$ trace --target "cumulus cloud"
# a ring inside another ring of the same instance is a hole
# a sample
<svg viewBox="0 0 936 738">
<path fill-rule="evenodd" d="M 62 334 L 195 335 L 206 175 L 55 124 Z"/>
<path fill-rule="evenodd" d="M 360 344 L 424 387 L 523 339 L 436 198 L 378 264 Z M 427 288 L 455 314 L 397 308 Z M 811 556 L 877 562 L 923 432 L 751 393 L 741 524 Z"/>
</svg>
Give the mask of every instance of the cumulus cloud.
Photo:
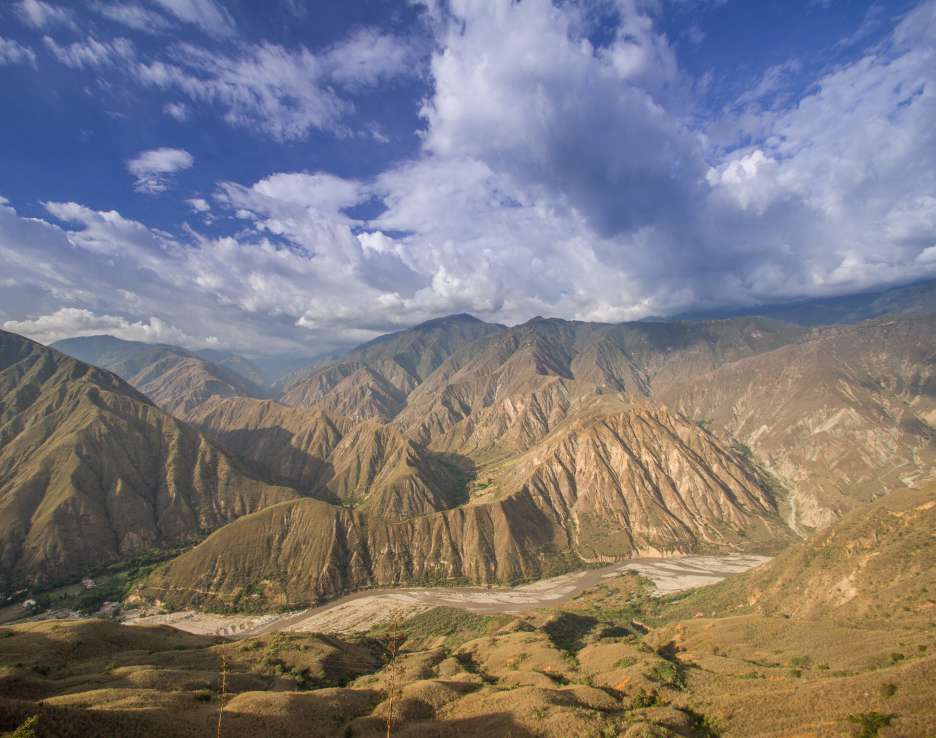
<svg viewBox="0 0 936 738">
<path fill-rule="evenodd" d="M 0 65 L 26 64 L 35 67 L 36 65 L 36 57 L 35 53 L 32 49 L 13 40 L 0 37 Z"/>
<path fill-rule="evenodd" d="M 127 169 L 135 178 L 134 189 L 138 192 L 149 194 L 158 194 L 168 189 L 171 175 L 179 171 L 191 168 L 195 160 L 190 153 L 181 149 L 163 147 L 142 152 L 126 163 Z"/>
<path fill-rule="evenodd" d="M 426 10 L 437 44 L 429 62 L 431 89 L 422 105 L 422 146 L 417 155 L 369 178 L 342 178 L 323 171 L 277 172 L 253 181 L 217 183 L 209 214 L 235 230 L 224 238 L 184 229 L 184 241 L 121 215 L 73 203 L 45 203 L 53 222 L 19 217 L 8 203 L 0 203 L 0 257 L 16 284 L 0 288 L 21 296 L 32 312 L 9 320 L 35 320 L 68 308 L 152 325 L 153 316 L 197 340 L 214 335 L 222 345 L 261 348 L 309 345 L 324 349 L 394 327 L 461 310 L 512 323 L 540 313 L 589 320 L 627 320 L 694 307 L 831 294 L 936 275 L 936 2 L 925 2 L 897 23 L 888 37 L 810 79 L 795 61 L 764 72 L 722 109 L 719 119 L 700 122 L 698 96 L 645 4 L 616 0 L 616 32 L 594 35 L 590 15 L 575 4 L 534 0 L 493 5 L 479 0 L 451 0 Z M 400 72 L 378 71 L 376 57 L 406 59 L 383 48 L 373 59 L 363 31 L 347 42 L 350 53 L 342 66 L 326 51 L 243 45 L 226 57 L 178 46 L 167 61 L 136 64 L 139 78 L 196 102 L 220 103 L 230 121 L 291 141 L 317 129 L 341 131 L 351 103 L 338 90 L 377 84 Z M 133 175 L 159 190 L 186 159 L 170 158 L 175 164 L 152 165 Z M 208 200 L 192 197 L 187 204 L 207 214 Z"/>
<path fill-rule="evenodd" d="M 635 3 L 618 2 L 618 33 L 598 48 L 588 40 L 588 19 L 574 6 L 535 0 L 491 8 L 483 3 L 459 0 L 435 8 L 442 41 L 431 62 L 435 91 L 425 104 L 425 156 L 377 179 L 388 209 L 372 223 L 381 228 L 405 231 L 412 250 L 441 287 L 454 282 L 462 296 L 476 294 L 475 309 L 496 306 L 512 315 L 529 315 L 539 302 L 543 313 L 616 319 L 671 311 L 698 304 L 743 302 L 839 292 L 923 276 L 916 259 L 924 242 L 895 241 L 896 222 L 926 223 L 923 193 L 932 192 L 936 145 L 927 121 L 934 116 L 934 2 L 925 3 L 898 24 L 889 42 L 805 85 L 809 94 L 792 97 L 787 77 L 802 70 L 795 60 L 767 71 L 725 113 L 747 112 L 749 125 L 712 147 L 712 139 L 692 124 L 692 102 L 670 46 Z M 483 273 L 488 262 L 493 274 L 512 274 L 502 290 L 496 277 L 471 283 L 473 264 Z M 539 284 L 523 266 L 531 258 L 552 277 Z M 458 253 L 444 253 L 445 243 L 459 243 Z M 583 274 L 574 267 L 583 261 L 591 265 Z M 614 275 L 605 285 L 594 275 Z"/>
<path fill-rule="evenodd" d="M 201 213 L 210 213 L 211 207 L 207 200 L 200 198 L 192 198 L 185 201 L 190 205 L 190 206 L 194 212 Z"/>
<path fill-rule="evenodd" d="M 11 283 L 0 284 L 3 305 L 10 308 L 5 318 L 17 322 L 18 330 L 30 330 L 23 323 L 54 314 L 64 308 L 89 311 L 97 316 L 123 316 L 132 322 L 153 326 L 152 317 L 184 331 L 191 338 L 174 340 L 185 345 L 203 345 L 211 336 L 221 345 L 247 350 L 321 352 L 370 338 L 407 320 L 407 316 L 384 314 L 385 288 L 373 286 L 382 279 L 398 287 L 401 280 L 386 276 L 389 268 L 401 269 L 399 258 L 366 250 L 348 225 L 334 225 L 328 230 L 306 232 L 328 246 L 313 253 L 318 241 L 306 240 L 307 248 L 299 248 L 263 230 L 235 238 L 206 238 L 192 231 L 184 244 L 113 211 L 97 211 L 75 203 L 45 203 L 48 212 L 66 225 L 62 227 L 41 219 L 20 217 L 11 206 L 0 204 L 0 258 Z M 101 333 L 98 323 L 86 329 Z"/>
<path fill-rule="evenodd" d="M 193 338 L 183 331 L 166 323 L 154 316 L 144 321 L 133 321 L 121 316 L 96 314 L 90 310 L 74 308 L 61 308 L 52 313 L 23 320 L 11 320 L 3 322 L 3 329 L 26 336 L 45 344 L 71 337 L 107 334 L 128 340 L 170 343 L 184 345 L 193 345 Z"/>
</svg>

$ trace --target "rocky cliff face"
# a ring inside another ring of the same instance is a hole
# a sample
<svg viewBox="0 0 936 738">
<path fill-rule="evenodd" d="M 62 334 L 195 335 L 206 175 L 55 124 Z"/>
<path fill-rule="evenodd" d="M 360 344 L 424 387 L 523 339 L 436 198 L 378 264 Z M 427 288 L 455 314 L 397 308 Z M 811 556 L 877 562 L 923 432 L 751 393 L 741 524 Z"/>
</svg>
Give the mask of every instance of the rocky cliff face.
<svg viewBox="0 0 936 738">
<path fill-rule="evenodd" d="M 464 500 L 467 472 L 456 463 L 439 454 L 432 453 L 390 427 L 374 421 L 359 422 L 318 409 L 291 408 L 278 403 L 244 398 L 214 398 L 189 417 L 193 423 L 232 452 L 252 461 L 265 477 L 294 487 L 304 494 L 337 504 L 357 506 L 383 518 L 398 519 L 448 509 Z"/>
<path fill-rule="evenodd" d="M 243 605 L 248 583 L 260 583 L 266 605 L 309 603 L 359 587 L 417 581 L 438 582 L 508 583 L 552 574 L 589 561 L 636 555 L 662 555 L 701 550 L 745 550 L 790 539 L 759 473 L 745 459 L 720 446 L 715 437 L 659 407 L 645 403 L 611 416 L 603 416 L 569 427 L 499 472 L 495 480 L 462 507 L 397 522 L 308 500 L 280 505 L 234 522 L 170 564 L 150 581 L 143 593 L 174 605 Z"/>
<path fill-rule="evenodd" d="M 695 420 L 724 429 L 751 448 L 790 487 L 792 503 L 787 516 L 794 526 L 804 530 L 824 527 L 855 506 L 880 496 L 896 485 L 919 483 L 936 475 L 936 434 L 933 429 L 936 376 L 936 318 L 926 317 L 821 329 L 806 339 L 768 352 L 727 364 L 712 371 L 669 384 L 660 394 L 663 400 Z"/>
<path fill-rule="evenodd" d="M 319 408 L 311 410 L 234 399 L 213 401 L 196 420 L 219 441 L 256 461 L 289 470 L 288 482 L 313 469 L 308 489 L 319 498 L 358 503 L 356 512 L 300 504 L 238 522 L 184 556 L 162 574 L 159 585 L 174 603 L 237 601 L 243 582 L 264 580 L 270 602 L 307 602 L 362 586 L 420 580 L 508 582 L 591 561 L 701 550 L 760 549 L 786 544 L 791 538 L 779 511 L 802 532 L 823 526 L 880 493 L 891 477 L 916 482 L 932 474 L 932 396 L 933 318 L 810 330 L 753 317 L 721 322 L 606 325 L 537 319 L 516 328 L 495 330 L 428 362 L 429 374 L 394 375 L 371 354 L 366 370 L 396 391 L 390 422 L 356 421 Z M 298 557 L 309 566 L 280 581 L 251 541 L 259 536 L 273 561 Z M 432 462 L 451 461 L 468 476 L 467 498 L 439 491 L 453 488 Z M 361 407 L 339 381 L 328 388 L 326 408 L 338 402 Z M 362 371 L 347 363 L 333 365 L 305 382 L 324 382 L 329 372 Z M 189 593 L 186 580 L 206 582 Z M 267 432 L 277 443 L 256 443 Z M 392 489 L 390 506 L 381 489 Z M 229 545 L 240 553 L 226 559 Z"/>
<path fill-rule="evenodd" d="M 197 432 L 153 406 L 142 394 L 111 374 L 14 335 L 0 331 L 0 590 L 54 583 L 146 550 L 169 548 L 197 541 L 211 530 L 242 515 L 297 496 L 295 490 L 258 481 Z"/>
<path fill-rule="evenodd" d="M 428 322 L 409 330 L 387 335 L 361 346 L 339 359 L 298 374 L 284 389 L 281 399 L 284 404 L 299 407 L 321 407 L 355 419 L 391 420 L 405 406 L 407 395 L 449 357 L 483 337 L 496 334 L 504 330 L 502 326 L 488 324 L 466 315 L 459 315 Z"/>
<path fill-rule="evenodd" d="M 159 574 L 150 589 L 176 604 L 237 602 L 261 580 L 267 603 L 309 602 L 361 586 L 411 581 L 506 582 L 535 577 L 591 561 L 702 550 L 762 550 L 791 540 L 781 515 L 802 534 L 823 527 L 897 483 L 920 483 L 934 474 L 936 319 L 923 317 L 812 329 L 756 318 L 690 323 L 595 324 L 538 318 L 511 329 L 458 315 L 382 338 L 294 377 L 279 402 L 248 397 L 234 385 L 218 388 L 175 359 L 165 366 L 149 360 L 133 379 L 170 404 L 199 430 L 174 423 L 145 403 L 146 431 L 114 424 L 110 404 L 83 428 L 100 446 L 85 447 L 79 466 L 102 478 L 107 500 L 120 459 L 137 453 L 136 476 L 120 471 L 132 488 L 166 473 L 167 449 L 203 447 L 219 461 L 198 463 L 200 451 L 186 449 L 174 463 L 187 481 L 168 495 L 198 511 L 198 532 L 234 520 Z M 228 492 L 210 464 L 248 470 L 259 499 L 225 508 Z M 169 524 L 132 523 L 146 542 L 194 539 L 162 534 Z M 312 496 L 235 520 L 275 500 Z M 62 379 L 55 391 L 78 391 Z"/>
<path fill-rule="evenodd" d="M 500 455 L 530 448 L 569 417 L 588 410 L 597 396 L 618 396 L 629 402 L 654 395 L 656 388 L 684 376 L 692 376 L 746 356 L 755 355 L 797 339 L 804 332 L 801 328 L 755 318 L 729 322 L 694 324 L 596 324 L 537 319 L 479 341 L 468 350 L 454 354 L 413 391 L 393 423 L 422 442 L 435 447 L 472 454 Z"/>
</svg>

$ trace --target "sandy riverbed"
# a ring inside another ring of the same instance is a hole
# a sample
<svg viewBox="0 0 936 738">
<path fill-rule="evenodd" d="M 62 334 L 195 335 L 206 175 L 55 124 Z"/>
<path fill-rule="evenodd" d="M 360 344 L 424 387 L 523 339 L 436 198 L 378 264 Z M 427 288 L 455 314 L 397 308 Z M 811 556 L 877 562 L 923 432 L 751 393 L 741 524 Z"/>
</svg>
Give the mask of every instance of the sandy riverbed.
<svg viewBox="0 0 936 738">
<path fill-rule="evenodd" d="M 437 606 L 457 607 L 484 614 L 518 613 L 532 609 L 557 605 L 607 578 L 619 576 L 625 570 L 634 570 L 653 581 L 661 595 L 715 583 L 729 575 L 746 571 L 767 561 L 769 557 L 749 555 L 695 556 L 666 559 L 635 559 L 596 569 L 576 572 L 515 587 L 399 588 L 364 591 L 341 598 L 319 607 L 281 615 L 242 616 L 238 615 L 220 615 L 190 611 L 132 617 L 126 620 L 127 624 L 144 625 L 166 624 L 193 633 L 220 635 L 238 638 L 278 630 L 344 633 L 365 631 L 377 624 L 409 616 Z"/>
</svg>

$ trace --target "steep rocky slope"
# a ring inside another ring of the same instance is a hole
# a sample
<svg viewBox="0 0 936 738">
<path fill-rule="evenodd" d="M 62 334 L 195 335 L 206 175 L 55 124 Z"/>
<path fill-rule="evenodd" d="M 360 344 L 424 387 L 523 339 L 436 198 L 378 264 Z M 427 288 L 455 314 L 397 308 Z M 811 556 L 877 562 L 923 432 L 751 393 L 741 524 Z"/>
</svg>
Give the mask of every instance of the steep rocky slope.
<svg viewBox="0 0 936 738">
<path fill-rule="evenodd" d="M 608 561 L 636 554 L 665 554 L 689 544 L 694 548 L 733 548 L 742 543 L 769 548 L 785 539 L 784 527 L 777 518 L 777 501 L 762 473 L 742 457 L 719 444 L 712 435 L 649 400 L 615 410 L 614 403 L 607 403 L 563 425 L 560 430 L 521 456 L 494 470 L 491 495 L 496 497 L 514 489 L 527 489 L 556 526 L 571 529 L 575 553 L 586 561 Z"/>
<path fill-rule="evenodd" d="M 164 410 L 181 418 L 207 399 L 214 396 L 240 396 L 261 397 L 266 393 L 259 385 L 230 367 L 242 365 L 228 357 L 225 365 L 214 363 L 177 346 L 120 340 L 107 335 L 68 339 L 55 343 L 52 347 L 84 362 L 112 371 L 127 381 Z"/>
<path fill-rule="evenodd" d="M 142 551 L 173 547 L 196 541 L 213 528 L 272 503 L 297 497 L 294 490 L 257 481 L 197 432 L 165 414 L 117 376 L 10 333 L 0 332 L 0 592 L 27 585 L 39 586 L 79 575 L 93 567 L 120 560 Z"/>
<path fill-rule="evenodd" d="M 804 329 L 758 318 L 698 324 L 668 323 L 597 324 L 538 318 L 488 337 L 451 356 L 409 396 L 406 407 L 393 423 L 430 446 L 479 456 L 500 456 L 529 448 L 599 395 L 622 395 L 635 401 L 653 394 L 657 385 L 702 372 L 739 358 L 767 351 L 800 338 Z"/>
<path fill-rule="evenodd" d="M 772 497 L 758 473 L 744 458 L 724 448 L 710 434 L 659 407 L 644 403 L 570 427 L 500 472 L 496 480 L 467 506 L 397 522 L 307 499 L 276 506 L 225 526 L 198 546 L 174 560 L 150 580 L 146 595 L 174 605 L 240 605 L 248 587 L 261 587 L 264 605 L 306 603 L 364 586 L 419 581 L 511 582 L 548 575 L 589 560 L 641 554 L 657 555 L 700 550 L 743 550 L 789 539 Z"/>
<path fill-rule="evenodd" d="M 272 384 L 278 377 L 271 378 L 264 374 L 263 369 L 252 361 L 244 357 L 229 351 L 210 349 L 202 349 L 195 352 L 196 355 L 212 364 L 225 368 L 250 381 L 259 388 Z"/>
<path fill-rule="evenodd" d="M 449 356 L 480 338 L 503 331 L 503 326 L 488 324 L 467 315 L 456 315 L 427 322 L 412 329 L 384 336 L 357 348 L 339 359 L 297 374 L 285 387 L 281 399 L 285 404 L 301 407 L 318 406 L 355 419 L 377 418 L 386 422 L 405 406 L 407 395 Z"/>
<path fill-rule="evenodd" d="M 745 358 L 665 386 L 659 397 L 691 418 L 726 430 L 746 444 L 786 481 L 792 493 L 789 520 L 802 529 L 825 526 L 858 503 L 866 503 L 895 485 L 936 477 L 936 436 L 932 424 L 936 417 L 936 317 L 924 317 L 822 329 L 797 342 L 757 356 Z"/>
<path fill-rule="evenodd" d="M 769 563 L 745 574 L 693 594 L 672 611 L 674 615 L 752 613 L 808 619 L 828 618 L 880 623 L 910 621 L 931 624 L 936 611 L 936 505 L 936 484 L 930 483 L 919 489 L 897 489 L 871 504 L 857 509 L 805 542 L 786 550 Z"/>
<path fill-rule="evenodd" d="M 242 457 L 251 459 L 267 478 L 295 487 L 305 494 L 338 504 L 357 506 L 378 516 L 396 519 L 443 510 L 462 502 L 466 491 L 466 472 L 454 462 L 439 454 L 430 453 L 392 428 L 373 421 L 356 421 L 318 409 L 291 408 L 275 402 L 240 398 L 213 398 L 189 416 L 190 420 L 221 445 Z"/>
</svg>

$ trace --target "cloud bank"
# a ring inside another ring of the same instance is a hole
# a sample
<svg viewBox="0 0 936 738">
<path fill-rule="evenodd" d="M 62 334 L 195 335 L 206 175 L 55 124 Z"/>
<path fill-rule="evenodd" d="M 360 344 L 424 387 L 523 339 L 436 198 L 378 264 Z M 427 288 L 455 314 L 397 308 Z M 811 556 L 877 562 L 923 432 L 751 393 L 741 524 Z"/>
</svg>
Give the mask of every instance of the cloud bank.
<svg viewBox="0 0 936 738">
<path fill-rule="evenodd" d="M 595 34 L 593 6 L 534 0 L 512 3 L 452 0 L 425 5 L 424 20 L 434 48 L 420 72 L 432 84 L 421 104 L 421 150 L 371 177 L 352 179 L 301 166 L 245 182 L 218 182 L 211 193 L 183 193 L 192 216 L 226 226 L 222 232 L 184 224 L 174 236 L 119 215 L 73 202 L 45 204 L 50 220 L 22 218 L 9 203 L 0 204 L 0 253 L 11 266 L 4 327 L 42 338 L 111 323 L 120 331 L 180 331 L 189 346 L 212 340 L 244 350 L 326 350 L 446 313 L 464 311 L 511 323 L 539 314 L 589 320 L 621 321 L 701 307 L 837 294 L 936 274 L 936 2 L 923 2 L 895 23 L 883 39 L 859 49 L 809 78 L 796 61 L 767 70 L 754 84 L 714 110 L 699 80 L 692 79 L 646 4 L 622 0 L 601 5 L 613 15 L 612 33 Z M 262 132 L 279 141 L 299 141 L 316 130 L 347 137 L 348 90 L 374 88 L 413 71 L 412 45 L 377 29 L 361 29 L 323 50 L 244 44 L 229 53 L 211 54 L 193 45 L 175 45 L 164 59 L 142 59 L 131 51 L 133 78 L 146 87 L 217 109 L 228 124 Z M 192 155 L 177 149 L 154 149 L 128 162 L 138 192 L 163 193 L 174 173 L 192 165 Z M 218 36 L 237 28 L 210 15 L 214 3 L 165 2 L 163 9 Z M 49 46 L 65 65 L 91 66 L 109 55 L 70 46 Z M 12 312 L 19 289 L 42 297 Z"/>
</svg>

